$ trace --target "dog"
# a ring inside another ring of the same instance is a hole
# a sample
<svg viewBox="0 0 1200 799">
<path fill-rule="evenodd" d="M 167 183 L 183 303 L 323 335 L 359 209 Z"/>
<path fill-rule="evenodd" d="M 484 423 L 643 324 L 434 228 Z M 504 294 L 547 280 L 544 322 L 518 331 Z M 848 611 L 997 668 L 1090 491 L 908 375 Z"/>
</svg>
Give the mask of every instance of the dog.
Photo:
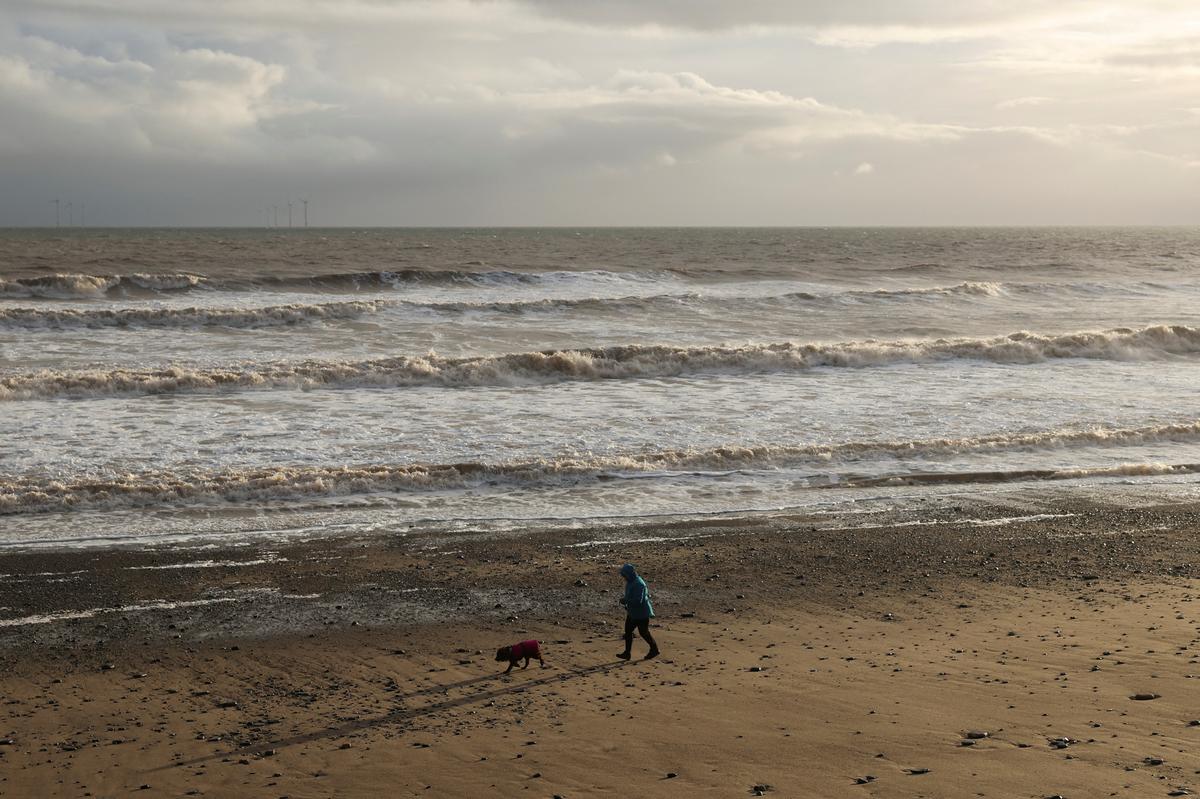
<svg viewBox="0 0 1200 799">
<path fill-rule="evenodd" d="M 537 659 L 543 668 L 547 667 L 540 650 L 539 642 L 535 640 L 526 640 L 514 645 L 501 647 L 497 651 L 495 658 L 497 662 L 509 661 L 509 665 L 504 674 L 510 673 L 519 660 L 524 659 L 524 664 L 521 668 L 527 668 L 531 659 Z"/>
</svg>

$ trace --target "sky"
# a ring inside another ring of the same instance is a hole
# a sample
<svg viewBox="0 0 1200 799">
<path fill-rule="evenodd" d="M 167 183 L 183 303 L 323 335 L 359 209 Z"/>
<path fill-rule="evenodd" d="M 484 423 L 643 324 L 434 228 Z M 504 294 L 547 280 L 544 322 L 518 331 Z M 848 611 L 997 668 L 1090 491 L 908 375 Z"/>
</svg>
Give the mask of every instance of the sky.
<svg viewBox="0 0 1200 799">
<path fill-rule="evenodd" d="M 0 226 L 55 224 L 55 198 L 62 221 L 98 225 L 267 225 L 276 217 L 301 225 L 303 199 L 312 225 L 842 225 L 1200 224 L 1200 6 L 1192 0 L 788 0 L 0 0 Z"/>
</svg>

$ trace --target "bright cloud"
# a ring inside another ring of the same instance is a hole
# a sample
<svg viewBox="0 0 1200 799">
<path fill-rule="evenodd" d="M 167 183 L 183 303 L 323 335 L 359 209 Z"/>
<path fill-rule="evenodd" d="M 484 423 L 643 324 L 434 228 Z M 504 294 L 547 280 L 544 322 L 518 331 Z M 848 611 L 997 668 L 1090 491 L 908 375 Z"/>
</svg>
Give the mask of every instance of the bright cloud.
<svg viewBox="0 0 1200 799">
<path fill-rule="evenodd" d="M 1199 187 L 1200 11 L 1173 0 L 958 3 L 947 0 L 819 0 L 809 3 L 706 0 L 593 3 L 509 0 L 12 0 L 0 22 L 0 225 L 40 222 L 46 197 L 71 194 L 101 209 L 102 222 L 236 223 L 289 195 L 313 196 L 329 221 L 430 224 L 511 223 L 804 223 L 1183 221 Z M 848 165 L 872 196 L 868 200 L 834 177 Z M 809 207 L 797 184 L 824 200 Z"/>
</svg>

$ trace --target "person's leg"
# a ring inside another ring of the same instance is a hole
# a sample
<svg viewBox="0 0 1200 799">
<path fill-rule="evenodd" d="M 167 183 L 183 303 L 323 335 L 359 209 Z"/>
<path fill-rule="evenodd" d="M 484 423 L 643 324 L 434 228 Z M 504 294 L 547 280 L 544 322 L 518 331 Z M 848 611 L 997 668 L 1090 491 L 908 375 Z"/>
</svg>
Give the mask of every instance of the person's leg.
<svg viewBox="0 0 1200 799">
<path fill-rule="evenodd" d="M 658 655 L 659 650 L 655 640 L 649 630 L 649 619 L 638 620 L 637 627 L 640 636 L 649 646 L 649 653 L 645 656 L 647 660 Z"/>
<path fill-rule="evenodd" d="M 636 625 L 636 621 L 627 616 L 625 621 L 624 632 L 624 639 L 625 647 L 623 652 L 618 655 L 619 658 L 627 660 L 631 658 L 631 652 L 633 637 L 633 631 Z"/>
</svg>

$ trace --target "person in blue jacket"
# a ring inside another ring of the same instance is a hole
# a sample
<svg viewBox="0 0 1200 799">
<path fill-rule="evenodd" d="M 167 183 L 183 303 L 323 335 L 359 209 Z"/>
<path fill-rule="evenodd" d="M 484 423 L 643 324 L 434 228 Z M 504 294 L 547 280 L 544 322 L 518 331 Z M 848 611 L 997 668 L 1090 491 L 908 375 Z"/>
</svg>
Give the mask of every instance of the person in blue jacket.
<svg viewBox="0 0 1200 799">
<path fill-rule="evenodd" d="M 619 570 L 625 581 L 624 596 L 620 601 L 627 611 L 624 630 L 625 650 L 617 656 L 625 660 L 630 660 L 633 637 L 633 630 L 637 630 L 641 638 L 646 641 L 650 648 L 644 659 L 651 659 L 659 655 L 659 649 L 649 630 L 649 621 L 654 615 L 649 592 L 645 582 L 632 564 L 626 563 Z"/>
</svg>

